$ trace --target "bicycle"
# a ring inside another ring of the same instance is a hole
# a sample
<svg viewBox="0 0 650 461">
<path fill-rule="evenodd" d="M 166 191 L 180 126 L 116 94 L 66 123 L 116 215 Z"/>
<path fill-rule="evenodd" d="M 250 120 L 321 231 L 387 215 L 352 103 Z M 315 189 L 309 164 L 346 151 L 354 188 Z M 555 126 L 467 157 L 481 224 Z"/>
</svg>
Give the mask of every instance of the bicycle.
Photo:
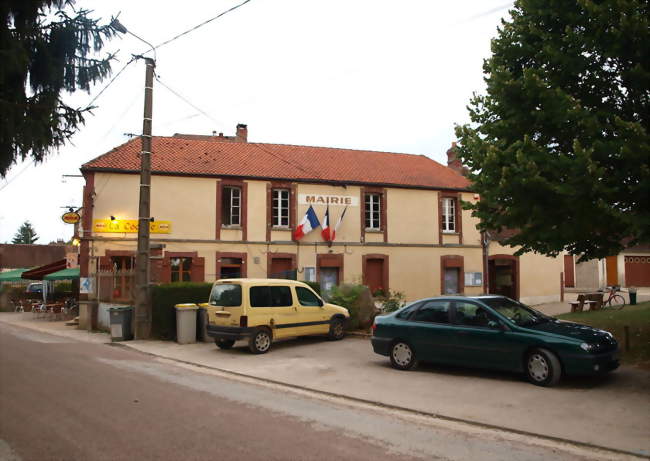
<svg viewBox="0 0 650 461">
<path fill-rule="evenodd" d="M 625 305 L 625 300 L 623 296 L 619 294 L 617 294 L 620 290 L 620 286 L 614 285 L 616 286 L 607 286 L 605 293 L 609 295 L 608 298 L 603 300 L 602 307 L 604 309 L 621 310 Z"/>
</svg>

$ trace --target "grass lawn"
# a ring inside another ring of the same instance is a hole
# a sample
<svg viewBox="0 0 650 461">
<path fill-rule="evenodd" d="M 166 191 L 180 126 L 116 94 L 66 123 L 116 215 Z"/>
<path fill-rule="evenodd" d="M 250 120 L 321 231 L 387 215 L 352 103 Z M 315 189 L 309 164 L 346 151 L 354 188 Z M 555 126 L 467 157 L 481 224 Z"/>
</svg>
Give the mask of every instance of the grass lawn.
<svg viewBox="0 0 650 461">
<path fill-rule="evenodd" d="M 634 306 L 627 305 L 621 310 L 615 311 L 609 310 L 593 311 L 562 314 L 557 316 L 558 319 L 565 320 L 588 325 L 611 332 L 618 340 L 621 352 L 621 360 L 625 363 L 642 363 L 646 365 L 650 364 L 650 302 L 644 302 Z M 625 352 L 624 326 L 629 326 L 629 338 L 630 350 Z"/>
</svg>

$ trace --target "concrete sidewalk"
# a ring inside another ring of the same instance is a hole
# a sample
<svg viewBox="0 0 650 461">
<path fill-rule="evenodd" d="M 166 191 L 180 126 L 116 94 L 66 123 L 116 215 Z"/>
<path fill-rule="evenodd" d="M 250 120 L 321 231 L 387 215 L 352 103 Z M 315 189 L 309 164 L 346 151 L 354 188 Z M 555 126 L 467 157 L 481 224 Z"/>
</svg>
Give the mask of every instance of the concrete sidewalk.
<svg viewBox="0 0 650 461">
<path fill-rule="evenodd" d="M 554 388 L 542 388 L 529 384 L 516 375 L 459 368 L 425 365 L 412 372 L 402 372 L 392 369 L 387 358 L 374 354 L 367 339 L 351 337 L 341 342 L 330 342 L 321 338 L 311 337 L 273 343 L 270 353 L 252 356 L 242 342 L 229 351 L 221 351 L 212 343 L 185 345 L 161 341 L 130 341 L 119 344 L 156 356 L 315 390 L 482 424 L 523 431 L 650 456 L 650 373 L 633 367 L 624 367 L 609 375 L 599 378 L 569 378 Z M 0 314 L 1 321 L 82 341 L 109 342 L 108 334 L 90 333 L 63 326 L 61 322 L 31 320 L 27 314 Z"/>
</svg>

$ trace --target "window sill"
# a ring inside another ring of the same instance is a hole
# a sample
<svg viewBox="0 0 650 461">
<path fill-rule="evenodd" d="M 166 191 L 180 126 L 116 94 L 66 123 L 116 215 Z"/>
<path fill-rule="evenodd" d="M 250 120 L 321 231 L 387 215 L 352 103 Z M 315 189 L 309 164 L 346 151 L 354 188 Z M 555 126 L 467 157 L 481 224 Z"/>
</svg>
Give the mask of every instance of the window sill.
<svg viewBox="0 0 650 461">
<path fill-rule="evenodd" d="M 273 231 L 291 231 L 292 229 L 291 227 L 287 226 L 272 226 L 271 229 Z"/>
<path fill-rule="evenodd" d="M 449 231 L 441 230 L 442 234 L 447 235 L 460 235 L 460 233 L 455 231 Z"/>
<path fill-rule="evenodd" d="M 377 234 L 385 232 L 381 229 L 370 229 L 366 228 L 365 231 L 367 233 L 377 233 Z"/>
<path fill-rule="evenodd" d="M 222 225 L 221 228 L 224 229 L 237 230 L 241 230 L 243 229 L 241 225 Z"/>
</svg>

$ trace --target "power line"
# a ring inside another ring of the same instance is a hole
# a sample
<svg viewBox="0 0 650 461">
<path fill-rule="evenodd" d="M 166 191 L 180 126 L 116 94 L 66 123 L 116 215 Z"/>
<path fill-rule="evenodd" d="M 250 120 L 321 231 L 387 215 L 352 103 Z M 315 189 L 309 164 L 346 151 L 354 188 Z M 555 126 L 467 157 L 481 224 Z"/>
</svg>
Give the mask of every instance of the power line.
<svg viewBox="0 0 650 461">
<path fill-rule="evenodd" d="M 20 176 L 32 166 L 33 166 L 35 162 L 33 159 L 32 161 L 28 163 L 25 167 L 10 179 L 6 181 L 6 183 L 0 187 L 0 191 L 4 190 L 8 185 Z"/>
<path fill-rule="evenodd" d="M 122 68 L 94 98 L 88 103 L 86 107 L 87 109 L 91 107 L 94 102 L 103 94 L 127 67 L 138 58 L 137 56 L 133 56 Z"/>
<path fill-rule="evenodd" d="M 165 88 L 169 91 L 201 114 L 208 118 L 219 125 L 224 125 L 224 123 L 216 119 L 192 103 L 176 91 L 171 88 L 163 82 L 162 82 L 158 76 L 155 76 L 156 80 Z"/>
<path fill-rule="evenodd" d="M 154 50 L 166 45 L 185 35 L 229 13 L 233 11 L 250 2 L 252 0 L 246 0 L 241 3 L 231 8 L 220 13 L 216 16 L 209 19 L 177 35 L 166 41 L 161 43 L 154 47 L 153 46 Z"/>
<path fill-rule="evenodd" d="M 135 104 L 139 99 L 144 90 L 143 88 L 139 88 L 136 93 L 131 99 L 130 103 L 121 114 L 117 117 L 115 121 L 112 125 L 100 139 L 99 141 L 100 143 L 106 139 L 107 137 L 114 129 L 123 119 L 126 114 L 132 109 Z"/>
</svg>

